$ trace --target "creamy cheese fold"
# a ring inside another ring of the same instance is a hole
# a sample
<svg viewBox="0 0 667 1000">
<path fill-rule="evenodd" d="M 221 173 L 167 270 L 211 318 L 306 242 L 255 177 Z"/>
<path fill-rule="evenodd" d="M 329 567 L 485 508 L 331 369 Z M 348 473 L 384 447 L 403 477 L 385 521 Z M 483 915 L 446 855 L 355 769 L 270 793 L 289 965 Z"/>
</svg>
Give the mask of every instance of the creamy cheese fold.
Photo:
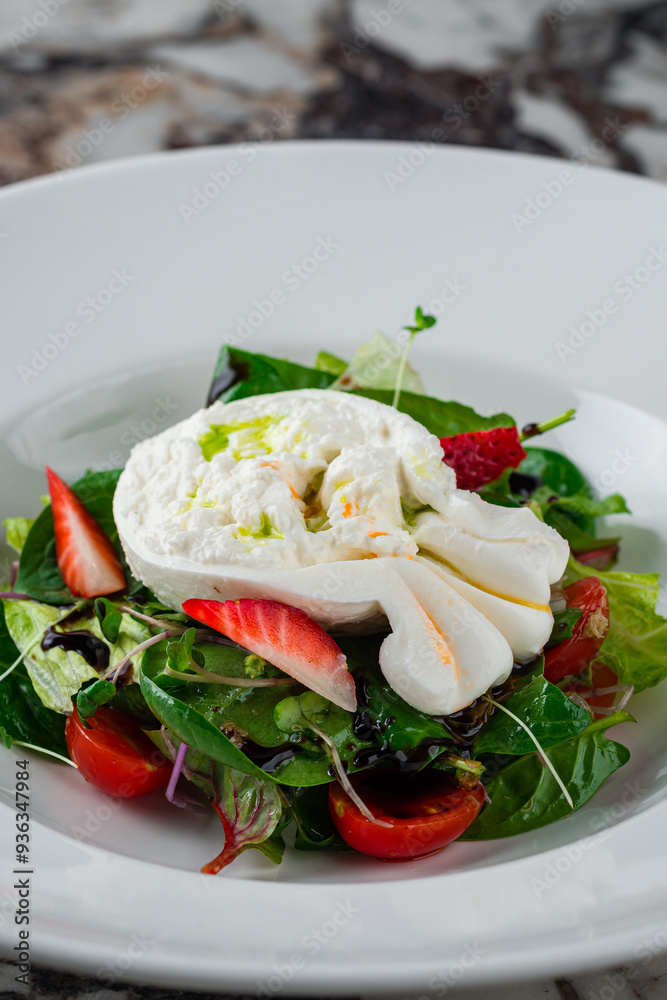
<svg viewBox="0 0 667 1000">
<path fill-rule="evenodd" d="M 116 522 L 131 570 L 169 606 L 178 607 L 190 597 L 221 600 L 262 596 L 298 606 L 330 630 L 374 631 L 389 623 L 392 633 L 382 646 L 381 665 L 388 683 L 412 705 L 435 716 L 456 712 L 509 675 L 514 657 L 525 661 L 540 651 L 551 631 L 550 586 L 562 577 L 569 552 L 566 542 L 528 510 L 490 506 L 475 494 L 456 489 L 455 473 L 443 464 L 440 441 L 410 417 L 373 400 L 329 390 L 298 390 L 216 404 L 135 447 L 118 484 L 113 507 Z"/>
</svg>

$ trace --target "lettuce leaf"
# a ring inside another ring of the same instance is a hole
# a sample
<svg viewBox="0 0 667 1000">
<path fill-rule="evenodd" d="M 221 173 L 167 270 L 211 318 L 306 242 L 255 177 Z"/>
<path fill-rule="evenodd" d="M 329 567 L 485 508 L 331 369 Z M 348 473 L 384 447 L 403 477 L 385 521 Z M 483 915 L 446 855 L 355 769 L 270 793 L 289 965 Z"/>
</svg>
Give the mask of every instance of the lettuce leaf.
<svg viewBox="0 0 667 1000">
<path fill-rule="evenodd" d="M 6 530 L 7 543 L 20 554 L 24 546 L 30 531 L 34 523 L 34 520 L 22 517 L 6 518 L 2 523 Z"/>
<path fill-rule="evenodd" d="M 45 707 L 35 692 L 33 685 L 23 665 L 18 665 L 0 683 L 0 738 L 8 744 L 15 740 L 31 744 L 67 756 L 65 737 L 65 718 Z M 4 603 L 0 601 L 0 672 L 7 670 L 15 661 L 19 653 L 6 627 Z"/>
<path fill-rule="evenodd" d="M 403 345 L 397 341 L 393 341 L 383 333 L 377 332 L 373 337 L 358 348 L 349 364 L 332 385 L 331 389 L 341 389 L 347 391 L 360 388 L 393 390 L 396 385 Z M 402 389 L 420 395 L 425 393 L 423 380 L 410 365 L 406 363 L 402 380 Z"/>
<path fill-rule="evenodd" d="M 654 686 L 667 677 L 667 620 L 655 611 L 659 590 L 659 576 L 655 573 L 643 574 L 589 569 L 571 557 L 565 579 L 568 583 L 587 577 L 599 577 L 608 592 L 610 611 L 610 629 L 597 658 L 612 668 L 622 682 L 634 685 L 637 691 Z"/>
<path fill-rule="evenodd" d="M 4 604 L 7 630 L 18 650 L 24 654 L 24 662 L 36 693 L 44 706 L 57 713 L 68 714 L 72 712 L 72 698 L 86 681 L 99 678 L 99 672 L 78 653 L 53 646 L 47 652 L 41 649 L 41 639 L 46 631 L 61 621 L 64 616 L 60 609 L 34 601 L 6 600 Z M 98 622 L 94 616 L 73 624 L 65 623 L 58 626 L 58 631 L 75 631 L 84 628 L 109 646 L 109 666 L 113 666 L 135 647 L 153 634 L 149 627 L 128 615 L 123 615 L 123 621 L 116 644 L 110 644 L 105 640 Z"/>
</svg>

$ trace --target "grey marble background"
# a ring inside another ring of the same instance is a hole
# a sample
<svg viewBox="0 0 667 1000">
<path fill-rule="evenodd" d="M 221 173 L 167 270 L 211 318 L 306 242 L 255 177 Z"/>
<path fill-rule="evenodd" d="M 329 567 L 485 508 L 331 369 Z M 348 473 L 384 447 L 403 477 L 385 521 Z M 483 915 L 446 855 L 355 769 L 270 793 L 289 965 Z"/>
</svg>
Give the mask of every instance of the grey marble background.
<svg viewBox="0 0 667 1000">
<path fill-rule="evenodd" d="M 7 184 L 46 173 L 124 156 L 231 141 L 283 141 L 296 138 L 361 138 L 429 140 L 523 151 L 645 174 L 667 182 L 667 0 L 280 0 L 0 0 L 0 183 Z M 470 1000 L 618 1000 L 667 998 L 667 957 L 633 966 L 537 984 L 461 994 Z M 199 994 L 139 987 L 34 969 L 31 991 L 14 982 L 14 965 L 0 962 L 0 996 L 8 1000 L 179 1000 Z"/>
<path fill-rule="evenodd" d="M 272 139 L 344 137 L 426 139 L 445 122 L 440 141 L 495 147 L 580 159 L 667 180 L 667 3 L 642 0 L 2 0 L 0 7 L 0 182 L 7 183 L 66 167 L 140 153 L 253 138 L 282 114 L 278 128 L 272 127 Z M 487 97 L 476 101 L 473 97 L 480 82 L 488 87 Z"/>
</svg>

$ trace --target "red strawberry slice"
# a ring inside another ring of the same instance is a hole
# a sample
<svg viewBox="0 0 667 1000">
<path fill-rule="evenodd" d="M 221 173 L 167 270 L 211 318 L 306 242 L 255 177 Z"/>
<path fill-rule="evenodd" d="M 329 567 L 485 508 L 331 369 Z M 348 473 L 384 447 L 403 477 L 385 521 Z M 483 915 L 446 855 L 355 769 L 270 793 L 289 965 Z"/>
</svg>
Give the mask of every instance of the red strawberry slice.
<svg viewBox="0 0 667 1000">
<path fill-rule="evenodd" d="M 513 426 L 454 435 L 440 440 L 444 453 L 444 462 L 456 472 L 457 484 L 458 489 L 475 490 L 499 477 L 507 467 L 517 468 L 527 455 L 520 442 L 518 429 Z"/>
<path fill-rule="evenodd" d="M 74 596 L 90 598 L 109 594 L 125 588 L 125 578 L 121 564 L 111 541 L 99 524 L 72 490 L 57 474 L 47 467 L 46 469 L 53 516 L 56 547 L 57 563 L 65 584 Z"/>
<path fill-rule="evenodd" d="M 352 712 L 356 711 L 356 691 L 354 681 L 346 666 L 346 657 L 328 633 L 302 610 L 275 601 L 262 599 L 243 599 L 221 602 L 209 600 L 189 599 L 183 603 L 183 610 L 189 615 L 228 637 L 279 668 L 304 685 L 342 708 Z"/>
</svg>

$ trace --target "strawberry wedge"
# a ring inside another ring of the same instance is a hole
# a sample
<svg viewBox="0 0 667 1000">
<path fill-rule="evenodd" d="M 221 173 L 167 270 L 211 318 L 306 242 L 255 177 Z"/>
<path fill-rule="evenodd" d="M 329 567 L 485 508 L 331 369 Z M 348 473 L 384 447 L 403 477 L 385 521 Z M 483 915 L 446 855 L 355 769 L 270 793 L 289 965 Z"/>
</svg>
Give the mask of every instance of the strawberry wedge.
<svg viewBox="0 0 667 1000">
<path fill-rule="evenodd" d="M 222 602 L 189 598 L 182 606 L 186 614 L 226 636 L 274 665 L 304 685 L 342 708 L 352 712 L 356 710 L 356 691 L 354 681 L 347 668 L 345 656 L 330 635 L 302 610 L 275 601 L 262 599 L 242 599 Z"/>
<path fill-rule="evenodd" d="M 57 562 L 64 582 L 72 594 L 77 597 L 92 598 L 112 593 L 125 587 L 124 572 L 112 542 L 78 497 L 60 477 L 48 467 L 46 469 L 53 516 Z"/>
<path fill-rule="evenodd" d="M 526 456 L 516 427 L 502 427 L 481 431 L 464 433 L 439 440 L 444 452 L 444 462 L 456 472 L 458 489 L 475 490 L 499 477 L 506 468 L 517 468 Z"/>
</svg>

